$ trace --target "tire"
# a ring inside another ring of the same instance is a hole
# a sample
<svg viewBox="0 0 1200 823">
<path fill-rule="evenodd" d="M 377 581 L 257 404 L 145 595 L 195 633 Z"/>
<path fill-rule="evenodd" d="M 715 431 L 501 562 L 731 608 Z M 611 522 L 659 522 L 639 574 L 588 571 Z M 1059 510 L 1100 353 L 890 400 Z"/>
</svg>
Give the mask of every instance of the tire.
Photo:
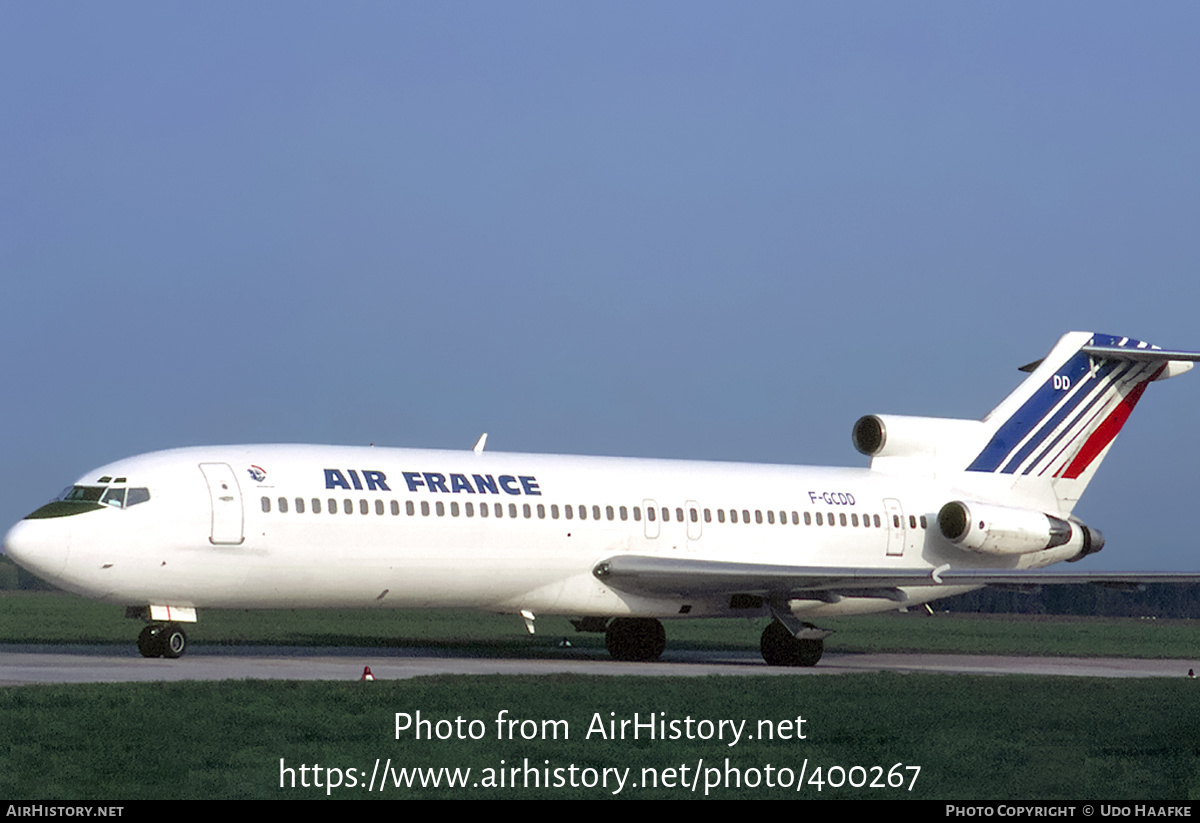
<svg viewBox="0 0 1200 823">
<path fill-rule="evenodd" d="M 774 620 L 763 630 L 760 642 L 760 650 L 767 665 L 793 667 L 810 667 L 815 665 L 823 655 L 823 641 L 796 639 L 780 621 Z"/>
<path fill-rule="evenodd" d="M 160 635 L 162 644 L 162 656 L 169 659 L 177 659 L 183 655 L 187 647 L 187 638 L 182 628 L 175 624 L 167 624 Z"/>
<path fill-rule="evenodd" d="M 605 646 L 613 658 L 620 661 L 645 662 L 659 658 L 665 649 L 665 630 L 658 620 L 646 618 L 615 618 L 606 629 Z"/>
<path fill-rule="evenodd" d="M 144 627 L 137 638 L 137 647 L 141 655 L 146 658 L 156 658 L 162 656 L 161 625 L 151 624 Z"/>
<path fill-rule="evenodd" d="M 143 657 L 177 659 L 185 653 L 188 641 L 185 632 L 178 624 L 150 624 L 143 628 L 137 639 L 137 647 Z"/>
</svg>

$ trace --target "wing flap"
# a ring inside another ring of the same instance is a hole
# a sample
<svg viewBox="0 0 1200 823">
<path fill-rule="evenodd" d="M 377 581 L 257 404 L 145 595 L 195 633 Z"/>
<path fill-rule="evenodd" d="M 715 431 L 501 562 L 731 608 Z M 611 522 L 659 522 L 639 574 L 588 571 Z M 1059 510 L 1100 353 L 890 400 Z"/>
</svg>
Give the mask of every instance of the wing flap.
<svg viewBox="0 0 1200 823">
<path fill-rule="evenodd" d="M 857 568 L 813 567 L 739 563 L 681 558 L 628 555 L 618 555 L 599 563 L 592 572 L 596 577 L 616 589 L 646 595 L 682 595 L 687 596 L 741 594 L 822 600 L 830 596 L 886 597 L 902 602 L 896 595 L 901 587 L 924 587 L 987 586 L 1024 587 L 1088 583 L 1115 588 L 1134 588 L 1153 583 L 1186 584 L 1200 583 L 1200 574 L 1163 572 L 1060 572 L 940 568 Z"/>
</svg>

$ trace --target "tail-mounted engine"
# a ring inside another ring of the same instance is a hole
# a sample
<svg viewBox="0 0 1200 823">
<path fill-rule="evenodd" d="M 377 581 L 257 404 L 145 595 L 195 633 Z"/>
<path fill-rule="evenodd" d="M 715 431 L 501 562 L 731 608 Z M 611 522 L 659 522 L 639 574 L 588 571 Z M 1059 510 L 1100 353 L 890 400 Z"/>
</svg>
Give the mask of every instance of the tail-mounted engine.
<svg viewBox="0 0 1200 823">
<path fill-rule="evenodd" d="M 967 464 L 970 454 L 978 450 L 978 444 L 983 430 L 981 421 L 896 415 L 866 415 L 855 422 L 852 432 L 852 442 L 859 452 L 872 458 L 870 467 L 876 471 L 912 473 L 934 473 L 940 470 L 961 471 Z"/>
<path fill-rule="evenodd" d="M 952 501 L 942 507 L 938 515 L 938 525 L 943 537 L 963 549 L 989 555 L 1018 555 L 1063 547 L 1064 559 L 1076 560 L 1101 550 L 1104 545 L 1103 534 L 1073 518 L 1066 519 L 1036 511 L 974 502 Z"/>
</svg>

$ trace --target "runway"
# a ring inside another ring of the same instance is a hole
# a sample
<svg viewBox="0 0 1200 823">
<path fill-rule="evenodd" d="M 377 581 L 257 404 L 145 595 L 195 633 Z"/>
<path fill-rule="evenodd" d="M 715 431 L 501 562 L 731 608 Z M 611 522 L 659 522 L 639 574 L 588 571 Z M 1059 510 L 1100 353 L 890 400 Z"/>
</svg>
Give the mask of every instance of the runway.
<svg viewBox="0 0 1200 823">
<path fill-rule="evenodd" d="M 891 672 L 996 675 L 1030 675 L 1112 678 L 1186 677 L 1189 670 L 1200 666 L 1196 661 L 1110 658 L 1015 657 L 949 654 L 868 654 L 828 652 L 817 666 L 810 668 L 767 667 L 757 655 L 744 652 L 668 652 L 656 663 L 620 663 L 593 651 L 563 650 L 562 656 L 524 659 L 439 655 L 426 648 L 333 648 L 193 646 L 185 657 L 175 660 L 141 658 L 132 647 L 0 645 L 0 685 L 109 682 L 155 682 L 242 679 L 297 680 L 357 680 L 368 665 L 377 680 L 405 679 L 430 675 L 567 674 L 614 676 L 812 676 Z"/>
</svg>

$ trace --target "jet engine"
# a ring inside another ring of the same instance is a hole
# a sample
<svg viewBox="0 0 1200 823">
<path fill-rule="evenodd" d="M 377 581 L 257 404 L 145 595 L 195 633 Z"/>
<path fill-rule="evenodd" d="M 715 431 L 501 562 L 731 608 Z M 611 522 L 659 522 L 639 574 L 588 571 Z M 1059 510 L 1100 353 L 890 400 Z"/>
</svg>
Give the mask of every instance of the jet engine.
<svg viewBox="0 0 1200 823">
<path fill-rule="evenodd" d="M 938 525 L 943 537 L 963 549 L 989 555 L 1019 555 L 1062 547 L 1068 556 L 1062 559 L 1076 560 L 1103 549 L 1104 539 L 1101 533 L 1074 519 L 1070 520 L 1036 511 L 974 502 L 952 501 L 942 507 L 938 515 Z"/>
</svg>

